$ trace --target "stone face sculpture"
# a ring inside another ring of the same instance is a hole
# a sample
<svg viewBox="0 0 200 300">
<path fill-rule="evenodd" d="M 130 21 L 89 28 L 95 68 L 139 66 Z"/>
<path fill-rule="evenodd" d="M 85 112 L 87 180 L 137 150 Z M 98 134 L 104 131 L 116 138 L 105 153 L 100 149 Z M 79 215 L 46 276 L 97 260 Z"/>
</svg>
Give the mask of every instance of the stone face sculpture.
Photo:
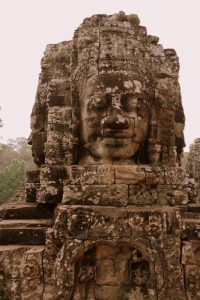
<svg viewBox="0 0 200 300">
<path fill-rule="evenodd" d="M 145 27 L 139 26 L 134 16 L 128 16 L 117 14 L 112 16 L 98 15 L 85 19 L 83 23 L 76 31 L 72 42 L 65 42 L 55 45 L 49 45 L 42 60 L 42 71 L 31 119 L 32 133 L 29 140 L 32 145 L 34 160 L 40 168 L 40 172 L 30 173 L 30 182 L 27 194 L 29 199 L 35 199 L 39 202 L 62 202 L 65 181 L 68 177 L 66 166 L 77 164 L 85 166 L 90 165 L 118 164 L 131 165 L 138 164 L 175 167 L 179 165 L 184 142 L 183 132 L 184 124 L 184 115 L 181 102 L 180 89 L 178 81 L 179 62 L 174 49 L 165 49 L 157 43 L 159 38 L 147 35 Z M 32 177 L 34 177 L 35 187 L 33 183 Z"/>
<path fill-rule="evenodd" d="M 199 284 L 194 282 L 200 276 L 199 261 L 199 231 L 198 222 L 192 218 L 200 213 L 200 209 L 193 196 L 193 189 L 180 165 L 180 160 L 184 144 L 183 130 L 184 126 L 184 117 L 178 80 L 179 63 L 176 53 L 173 49 L 163 49 L 157 37 L 148 35 L 145 27 L 141 26 L 137 15 L 130 15 L 121 12 L 113 15 L 96 15 L 84 20 L 80 27 L 76 30 L 72 41 L 47 46 L 41 65 L 42 69 L 40 76 L 37 94 L 31 117 L 32 132 L 29 141 L 32 145 L 33 156 L 38 169 L 27 173 L 26 200 L 35 207 L 40 219 L 49 209 L 48 217 L 54 213 L 54 217 L 48 222 L 40 221 L 39 225 L 48 223 L 49 228 L 39 241 L 40 247 L 33 248 L 30 244 L 36 244 L 38 231 L 33 231 L 27 238 L 28 247 L 10 249 L 0 248 L 0 269 L 3 275 L 0 280 L 6 288 L 1 291 L 11 299 L 94 300 L 139 300 L 144 299 L 159 300 L 184 299 L 190 299 L 199 293 Z M 1 232 L 3 243 L 8 240 L 6 221 Z M 21 233 L 26 235 L 33 221 L 24 230 L 21 226 L 17 238 L 22 242 Z"/>
<path fill-rule="evenodd" d="M 37 164 L 45 163 L 61 164 L 64 160 L 68 165 L 77 162 L 81 164 L 108 163 L 121 160 L 125 163 L 132 163 L 136 162 L 154 164 L 163 164 L 174 165 L 179 162 L 184 144 L 183 134 L 184 116 L 180 99 L 180 92 L 178 80 L 179 63 L 175 51 L 171 49 L 163 50 L 156 37 L 148 36 L 144 27 L 131 24 L 125 15 L 125 21 L 120 21 L 119 15 L 110 17 L 98 15 L 86 20 L 76 32 L 72 43 L 63 43 L 48 47 L 42 62 L 42 72 L 35 104 L 32 115 L 32 142 L 34 158 Z M 54 115 L 53 110 L 59 110 L 61 115 L 57 120 L 57 128 L 50 122 L 56 122 L 50 118 Z M 71 69 L 69 65 L 71 55 Z"/>
<path fill-rule="evenodd" d="M 89 151 L 89 156 L 97 161 L 103 159 L 102 163 L 123 160 L 154 164 L 175 164 L 174 160 L 178 161 L 184 144 L 183 136 L 184 116 L 180 100 L 180 94 L 178 80 L 178 58 L 173 50 L 164 50 L 151 36 L 147 36 L 145 27 L 132 26 L 128 21 L 121 22 L 119 15 L 115 17 L 96 17 L 85 21 L 76 33 L 73 46 L 72 69 L 72 87 L 76 93 L 72 93 L 72 103 L 80 103 L 81 113 L 77 106 L 77 119 L 80 118 L 82 135 L 81 144 Z M 171 95 L 168 94 L 171 89 Z"/>
</svg>

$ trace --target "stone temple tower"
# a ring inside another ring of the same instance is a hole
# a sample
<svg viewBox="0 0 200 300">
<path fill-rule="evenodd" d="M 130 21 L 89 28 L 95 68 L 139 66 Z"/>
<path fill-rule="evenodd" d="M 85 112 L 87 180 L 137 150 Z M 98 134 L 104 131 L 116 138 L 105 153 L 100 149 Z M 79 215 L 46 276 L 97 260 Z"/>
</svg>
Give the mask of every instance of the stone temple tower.
<svg viewBox="0 0 200 300">
<path fill-rule="evenodd" d="M 41 64 L 42 70 L 40 75 L 36 98 L 31 117 L 31 134 L 29 140 L 37 170 L 28 172 L 26 188 L 26 204 L 3 206 L 0 211 L 1 219 L 0 226 L 0 279 L 2 299 L 87 300 L 137 300 L 146 299 L 157 300 L 200 299 L 200 235 L 199 219 L 200 207 L 192 195 L 188 179 L 180 165 L 181 156 L 184 145 L 184 117 L 178 80 L 179 62 L 174 49 L 163 49 L 158 37 L 148 35 L 145 27 L 141 26 L 137 15 L 130 15 L 120 12 L 113 15 L 96 15 L 85 19 L 81 25 L 75 32 L 73 40 L 47 46 Z"/>
</svg>

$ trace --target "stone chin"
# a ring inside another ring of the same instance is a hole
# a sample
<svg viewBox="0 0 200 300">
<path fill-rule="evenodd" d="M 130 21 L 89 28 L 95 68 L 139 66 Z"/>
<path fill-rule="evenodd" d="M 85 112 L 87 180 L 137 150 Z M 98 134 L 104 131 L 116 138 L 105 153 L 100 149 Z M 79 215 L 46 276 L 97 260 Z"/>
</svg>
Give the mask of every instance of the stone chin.
<svg viewBox="0 0 200 300">
<path fill-rule="evenodd" d="M 140 145 L 140 143 L 135 142 L 130 138 L 111 138 L 105 137 L 101 139 L 100 138 L 96 141 L 85 144 L 84 147 L 93 156 L 106 161 L 111 161 L 111 163 L 113 159 L 124 160 L 129 160 L 138 152 Z"/>
</svg>

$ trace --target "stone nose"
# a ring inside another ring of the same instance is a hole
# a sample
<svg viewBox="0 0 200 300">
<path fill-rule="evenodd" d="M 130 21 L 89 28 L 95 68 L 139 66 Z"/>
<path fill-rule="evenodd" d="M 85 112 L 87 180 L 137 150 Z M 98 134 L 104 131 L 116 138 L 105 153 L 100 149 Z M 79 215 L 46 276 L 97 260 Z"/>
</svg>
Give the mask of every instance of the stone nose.
<svg viewBox="0 0 200 300">
<path fill-rule="evenodd" d="M 104 126 L 108 128 L 117 129 L 125 129 L 129 127 L 128 121 L 123 116 L 119 114 L 113 114 L 113 115 L 106 117 L 104 121 Z"/>
<path fill-rule="evenodd" d="M 30 134 L 27 140 L 27 144 L 32 145 L 32 134 Z"/>
</svg>

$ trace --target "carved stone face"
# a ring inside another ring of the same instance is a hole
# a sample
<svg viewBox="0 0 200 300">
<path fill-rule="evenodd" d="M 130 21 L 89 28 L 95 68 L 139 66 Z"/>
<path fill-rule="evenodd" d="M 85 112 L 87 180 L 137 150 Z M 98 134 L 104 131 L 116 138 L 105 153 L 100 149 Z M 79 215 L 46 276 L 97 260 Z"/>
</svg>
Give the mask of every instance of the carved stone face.
<svg viewBox="0 0 200 300">
<path fill-rule="evenodd" d="M 102 74 L 102 75 L 90 77 L 87 81 L 83 95 L 81 99 L 81 113 L 80 117 L 81 127 L 81 141 L 84 148 L 88 150 L 90 154 L 94 157 L 100 158 L 103 162 L 116 160 L 129 160 L 136 155 L 147 136 L 149 120 L 149 105 L 147 99 L 145 86 L 142 82 L 127 75 L 117 74 Z"/>
</svg>

